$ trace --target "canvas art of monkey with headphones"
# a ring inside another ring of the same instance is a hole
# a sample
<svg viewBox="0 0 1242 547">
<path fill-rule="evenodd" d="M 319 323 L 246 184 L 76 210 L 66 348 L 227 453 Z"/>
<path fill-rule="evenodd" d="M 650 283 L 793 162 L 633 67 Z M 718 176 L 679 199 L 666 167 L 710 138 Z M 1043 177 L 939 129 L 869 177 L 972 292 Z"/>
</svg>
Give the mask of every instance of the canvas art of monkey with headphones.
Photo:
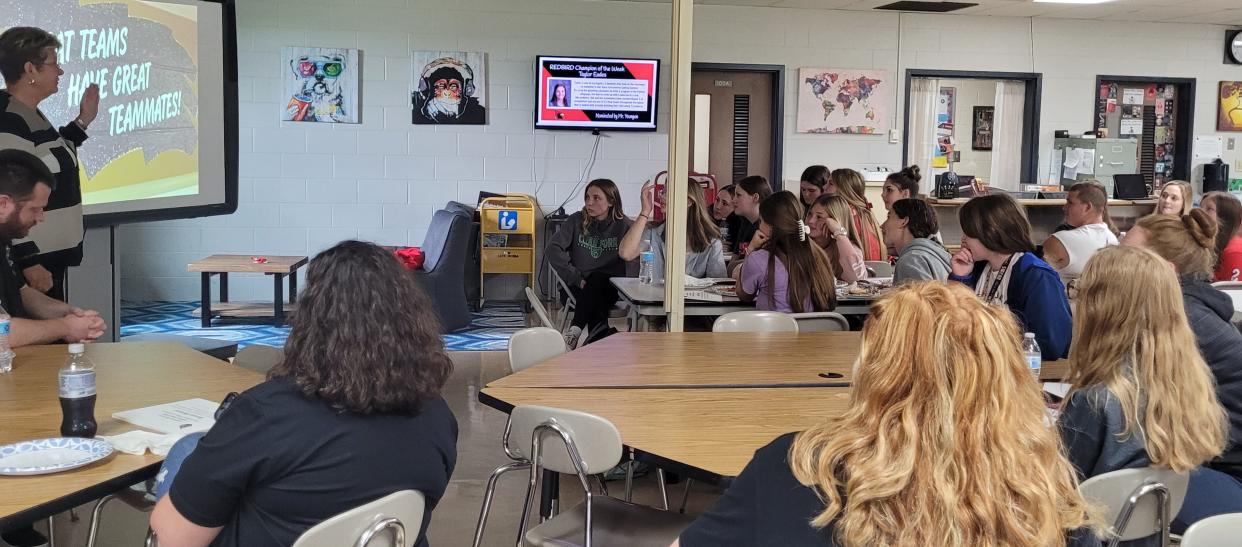
<svg viewBox="0 0 1242 547">
<path fill-rule="evenodd" d="M 282 121 L 341 123 L 359 123 L 356 93 L 358 89 L 358 50 L 347 49 L 286 47 L 284 51 L 286 80 L 285 89 L 289 96 L 289 100 L 282 114 Z"/>
<path fill-rule="evenodd" d="M 486 122 L 485 92 L 486 88 L 484 53 L 471 52 L 415 51 L 414 56 L 414 78 L 412 95 L 412 118 L 414 124 L 447 124 L 480 125 Z"/>
</svg>

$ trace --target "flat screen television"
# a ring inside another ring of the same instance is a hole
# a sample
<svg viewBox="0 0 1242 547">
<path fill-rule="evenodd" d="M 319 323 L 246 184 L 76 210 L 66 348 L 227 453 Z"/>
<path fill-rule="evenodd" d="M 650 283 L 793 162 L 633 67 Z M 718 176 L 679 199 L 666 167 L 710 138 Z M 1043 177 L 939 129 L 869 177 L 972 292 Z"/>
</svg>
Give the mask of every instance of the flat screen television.
<svg viewBox="0 0 1242 547">
<path fill-rule="evenodd" d="M 657 121 L 659 59 L 643 59 L 546 56 L 537 56 L 536 69 L 538 76 L 535 128 L 540 129 L 560 129 L 621 131 L 656 131 Z"/>
</svg>

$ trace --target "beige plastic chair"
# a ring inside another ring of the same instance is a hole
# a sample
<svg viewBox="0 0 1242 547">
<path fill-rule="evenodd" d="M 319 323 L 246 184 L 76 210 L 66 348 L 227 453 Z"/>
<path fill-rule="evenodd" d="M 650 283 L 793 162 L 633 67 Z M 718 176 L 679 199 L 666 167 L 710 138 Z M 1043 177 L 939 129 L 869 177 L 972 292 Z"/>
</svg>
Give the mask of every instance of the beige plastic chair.
<svg viewBox="0 0 1242 547">
<path fill-rule="evenodd" d="M 556 329 L 556 325 L 551 320 L 547 310 L 542 303 L 532 288 L 528 286 L 525 291 L 527 298 L 534 311 L 539 319 L 542 326 L 551 329 Z"/>
<path fill-rule="evenodd" d="M 891 264 L 885 261 L 865 261 L 864 263 L 868 271 L 869 277 L 893 277 L 893 268 Z"/>
<path fill-rule="evenodd" d="M 425 509 L 425 499 L 422 493 L 414 490 L 403 490 L 337 515 L 314 526 L 303 533 L 292 547 L 404 547 L 414 544 L 420 533 Z"/>
<path fill-rule="evenodd" d="M 712 327 L 712 332 L 799 332 L 799 325 L 793 316 L 784 313 L 768 311 L 740 311 L 726 314 L 717 318 Z"/>
<path fill-rule="evenodd" d="M 1078 489 L 1086 499 L 1106 506 L 1105 522 L 1111 522 L 1109 547 L 1114 547 L 1120 542 L 1160 535 L 1162 547 L 1170 547 L 1169 525 L 1182 506 L 1187 491 L 1189 475 L 1165 469 L 1147 467 L 1119 470 L 1092 477 L 1081 484 Z"/>
<path fill-rule="evenodd" d="M 249 345 L 239 351 L 232 361 L 234 365 L 262 374 L 265 374 L 282 361 L 284 356 L 281 348 L 263 345 Z"/>
<path fill-rule="evenodd" d="M 524 533 L 521 544 L 527 547 L 602 547 L 607 546 L 644 547 L 666 547 L 694 520 L 684 515 L 626 502 L 592 492 L 588 479 L 590 475 L 602 473 L 616 466 L 622 459 L 622 441 L 619 432 L 612 423 L 598 416 L 576 411 L 536 406 L 519 406 L 512 411 L 511 420 L 513 439 L 531 439 L 530 447 L 517 453 L 532 462 L 521 522 L 525 524 L 530 515 L 543 469 L 574 475 L 579 478 L 585 494 L 584 502 L 559 514 Z"/>
<path fill-rule="evenodd" d="M 1242 513 L 1234 513 L 1213 516 L 1202 520 L 1190 526 L 1182 536 L 1181 547 L 1236 547 L 1240 542 L 1239 537 L 1242 533 Z"/>
<path fill-rule="evenodd" d="M 564 338 L 561 333 L 553 329 L 545 327 L 533 327 L 520 330 L 513 334 L 509 341 L 508 354 L 511 367 L 514 373 L 519 372 L 536 364 L 567 352 Z"/>
<path fill-rule="evenodd" d="M 841 331 L 850 331 L 848 320 L 842 315 L 835 312 L 810 312 L 808 313 L 801 313 L 789 314 L 796 320 L 798 327 L 798 332 L 818 332 Z"/>
</svg>

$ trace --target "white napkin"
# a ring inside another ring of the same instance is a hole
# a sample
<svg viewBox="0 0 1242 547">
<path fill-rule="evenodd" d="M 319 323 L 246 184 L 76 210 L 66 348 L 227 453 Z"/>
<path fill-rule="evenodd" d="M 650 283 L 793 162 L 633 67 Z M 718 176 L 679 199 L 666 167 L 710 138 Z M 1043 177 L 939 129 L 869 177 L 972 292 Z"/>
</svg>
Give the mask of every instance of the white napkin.
<svg viewBox="0 0 1242 547">
<path fill-rule="evenodd" d="M 97 437 L 108 441 L 117 450 L 128 454 L 141 455 L 149 449 L 153 454 L 161 456 L 167 455 L 172 446 L 186 434 L 178 433 L 162 434 L 139 430 L 135 430 L 115 436 L 99 436 Z"/>
</svg>

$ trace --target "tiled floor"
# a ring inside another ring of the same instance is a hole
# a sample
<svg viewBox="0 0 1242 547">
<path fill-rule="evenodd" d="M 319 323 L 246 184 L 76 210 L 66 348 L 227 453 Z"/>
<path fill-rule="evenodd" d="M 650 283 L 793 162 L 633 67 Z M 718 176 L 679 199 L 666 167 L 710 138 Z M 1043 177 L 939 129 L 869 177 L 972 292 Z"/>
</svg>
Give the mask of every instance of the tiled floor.
<svg viewBox="0 0 1242 547">
<path fill-rule="evenodd" d="M 446 494 L 434 512 L 429 531 L 430 544 L 437 547 L 470 546 L 486 481 L 493 468 L 508 461 L 501 451 L 499 442 L 505 426 L 506 415 L 477 402 L 478 391 L 489 382 L 509 373 L 507 354 L 503 352 L 454 352 L 455 371 L 443 392 L 459 423 L 458 465 Z M 524 474 L 514 472 L 500 481 L 483 545 L 492 546 L 514 545 L 524 489 Z M 98 546 L 140 546 L 146 527 L 146 516 L 117 502 L 104 510 Z M 74 524 L 65 514 L 57 518 L 58 546 L 85 546 L 90 505 L 78 509 L 80 520 Z M 653 473 L 636 482 L 634 500 L 639 503 L 659 505 L 659 493 Z M 718 492 L 713 488 L 695 484 L 692 488 L 689 506 L 690 513 L 701 512 Z M 578 503 L 582 497 L 576 481 L 561 481 L 565 507 Z M 680 501 L 683 483 L 669 487 L 670 501 L 675 504 Z M 619 496 L 623 488 L 623 482 L 608 483 L 612 493 Z"/>
</svg>

